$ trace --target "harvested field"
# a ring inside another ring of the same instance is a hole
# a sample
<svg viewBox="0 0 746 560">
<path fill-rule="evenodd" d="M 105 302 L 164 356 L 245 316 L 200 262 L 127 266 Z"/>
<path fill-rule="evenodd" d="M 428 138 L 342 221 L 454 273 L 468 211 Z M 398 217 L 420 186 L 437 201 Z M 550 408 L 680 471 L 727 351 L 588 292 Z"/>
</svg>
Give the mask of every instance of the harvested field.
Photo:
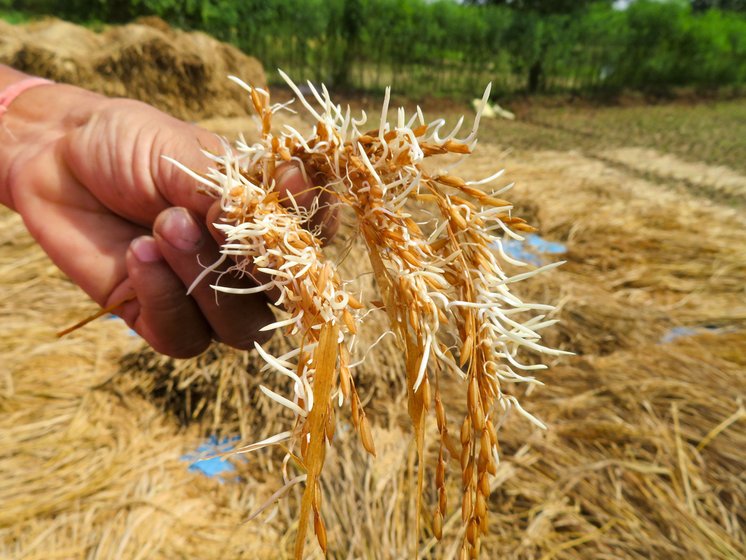
<svg viewBox="0 0 746 560">
<path fill-rule="evenodd" d="M 679 189 L 671 177 L 683 157 L 631 145 L 602 157 L 590 149 L 511 151 L 500 143 L 499 122 L 490 122 L 466 174 L 480 178 L 502 165 L 517 186 L 509 196 L 545 239 L 565 244 L 565 256 L 535 254 L 540 260 L 566 258 L 564 267 L 520 285 L 530 299 L 559 303 L 560 324 L 546 333 L 548 342 L 577 354 L 557 360 L 539 376 L 545 384 L 522 396 L 522 404 L 550 427 L 541 432 L 516 414 L 507 416 L 500 431 L 501 465 L 492 485 L 490 534 L 484 540 L 483 557 L 527 559 L 670 558 L 738 559 L 746 556 L 746 404 L 746 220 L 742 207 L 721 201 L 709 184 L 741 187 L 739 172 L 688 159 L 702 173 L 686 175 L 703 189 Z M 16 559 L 79 558 L 290 558 L 300 495 L 293 494 L 248 525 L 242 521 L 281 485 L 276 456 L 257 454 L 233 461 L 235 469 L 224 481 L 191 470 L 181 456 L 193 452 L 207 435 L 236 436 L 247 443 L 285 428 L 288 418 L 256 391 L 265 378 L 258 357 L 216 346 L 197 360 L 175 361 L 153 354 L 117 320 L 101 320 L 58 341 L 53 332 L 90 313 L 91 304 L 34 245 L 18 217 L 6 211 L 0 213 L 0 511 L 0 557 Z M 453 558 L 460 536 L 459 485 L 452 479 L 443 541 L 436 545 L 426 529 L 417 543 L 414 505 L 415 453 L 410 441 L 400 353 L 385 337 L 360 373 L 359 390 L 373 423 L 378 457 L 370 459 L 342 418 L 322 478 L 330 558 Z M 354 271 L 363 254 L 344 227 L 337 243 L 347 271 Z M 203 123 L 228 135 L 246 127 L 246 120 L 211 119 Z M 445 402 L 450 419 L 464 413 Z M 426 489 L 426 503 L 434 503 L 435 489 Z M 360 289 L 371 290 L 370 279 L 363 276 Z M 290 344 L 276 336 L 274 350 Z M 321 556 L 315 544 L 306 548 L 313 557 Z M 464 391 L 453 381 L 447 391 Z M 454 459 L 450 478 L 460 470 Z"/>
<path fill-rule="evenodd" d="M 714 166 L 698 163 L 691 163 L 670 154 L 662 154 L 652 149 L 630 148 L 621 148 L 602 152 L 599 157 L 606 158 L 611 162 L 626 166 L 642 174 L 651 174 L 675 182 L 681 182 L 691 189 L 700 190 L 704 195 L 719 199 L 743 204 L 746 200 L 746 176 L 735 172 L 725 166 Z"/>
<path fill-rule="evenodd" d="M 508 146 L 517 149 L 582 149 L 587 152 L 594 152 L 602 148 L 649 148 L 692 164 L 705 163 L 715 167 L 724 166 L 742 175 L 746 174 L 746 105 L 742 99 L 730 100 L 702 100 L 698 102 L 677 102 L 649 105 L 638 100 L 613 106 L 597 106 L 580 103 L 554 106 L 548 101 L 528 103 L 514 108 L 518 118 L 511 122 L 489 122 L 487 129 Z"/>
</svg>

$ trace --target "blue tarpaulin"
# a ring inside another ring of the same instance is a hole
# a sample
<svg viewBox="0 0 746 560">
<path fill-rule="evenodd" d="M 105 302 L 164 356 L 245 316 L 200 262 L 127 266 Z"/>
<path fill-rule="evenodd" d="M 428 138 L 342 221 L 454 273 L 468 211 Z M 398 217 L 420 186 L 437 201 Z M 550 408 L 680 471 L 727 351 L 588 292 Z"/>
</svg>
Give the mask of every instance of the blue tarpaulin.
<svg viewBox="0 0 746 560">
<path fill-rule="evenodd" d="M 682 326 L 677 327 L 674 327 L 667 331 L 661 338 L 659 342 L 661 344 L 666 344 L 683 337 L 693 336 L 709 332 L 710 333 L 717 333 L 723 330 L 713 326 L 696 327 Z"/>
<path fill-rule="evenodd" d="M 225 437 L 220 440 L 215 436 L 211 436 L 208 440 L 199 445 L 194 452 L 183 455 L 181 459 L 189 464 L 188 470 L 194 472 L 199 472 L 211 478 L 216 478 L 221 482 L 226 482 L 225 476 L 236 471 L 235 466 L 228 460 L 224 457 L 219 456 L 227 453 L 233 450 L 236 442 L 240 440 L 239 436 L 229 437 Z"/>
<path fill-rule="evenodd" d="M 117 320 L 121 321 L 122 319 L 116 315 L 112 314 L 107 314 L 104 318 L 107 320 Z M 138 336 L 138 334 L 132 329 L 128 329 L 128 334 L 131 336 Z"/>
<path fill-rule="evenodd" d="M 520 241 L 513 239 L 507 239 L 502 242 L 505 253 L 509 256 L 516 259 L 539 267 L 542 263 L 541 254 L 564 254 L 567 250 L 565 245 L 561 243 L 547 240 L 536 234 L 530 234 L 526 236 L 524 241 Z"/>
</svg>

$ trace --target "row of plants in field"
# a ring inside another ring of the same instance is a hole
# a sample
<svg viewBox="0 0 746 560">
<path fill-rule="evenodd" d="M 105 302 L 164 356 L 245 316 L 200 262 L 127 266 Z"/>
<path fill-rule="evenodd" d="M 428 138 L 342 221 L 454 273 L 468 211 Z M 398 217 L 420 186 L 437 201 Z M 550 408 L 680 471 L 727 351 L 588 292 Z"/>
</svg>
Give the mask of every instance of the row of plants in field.
<svg viewBox="0 0 746 560">
<path fill-rule="evenodd" d="M 96 0 L 34 0 L 19 2 L 0 0 L 0 7 L 35 13 L 50 13 L 77 21 L 124 22 L 143 15 L 157 15 L 179 27 L 203 30 L 231 42 L 263 61 L 267 68 L 282 67 L 296 77 L 363 89 L 379 89 L 389 84 L 410 94 L 436 93 L 454 95 L 473 94 L 488 81 L 494 82 L 497 92 L 580 91 L 633 89 L 662 91 L 687 85 L 702 89 L 740 88 L 746 81 L 746 14 L 714 9 L 698 11 L 685 2 L 638 0 L 624 10 L 614 9 L 611 2 L 527 2 L 457 3 L 451 0 L 129 0 L 115 3 Z"/>
</svg>

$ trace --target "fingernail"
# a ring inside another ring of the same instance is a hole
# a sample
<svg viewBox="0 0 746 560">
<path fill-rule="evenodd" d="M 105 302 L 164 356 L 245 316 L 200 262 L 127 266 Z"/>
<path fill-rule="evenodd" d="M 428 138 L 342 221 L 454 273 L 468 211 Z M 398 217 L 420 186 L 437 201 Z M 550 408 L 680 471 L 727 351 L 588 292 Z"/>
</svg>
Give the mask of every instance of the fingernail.
<svg viewBox="0 0 746 560">
<path fill-rule="evenodd" d="M 144 236 L 136 239 L 131 243 L 131 249 L 138 261 L 145 263 L 152 263 L 162 260 L 162 256 L 153 237 Z"/>
<path fill-rule="evenodd" d="M 202 231 L 198 224 L 187 210 L 183 208 L 170 208 L 167 212 L 160 230 L 161 235 L 169 244 L 182 251 L 193 251 L 200 246 L 203 238 Z"/>
<path fill-rule="evenodd" d="M 289 187 L 291 182 L 299 180 L 301 173 L 300 169 L 296 165 L 290 164 L 286 164 L 278 169 L 275 176 L 276 183 L 278 188 L 284 188 Z"/>
</svg>

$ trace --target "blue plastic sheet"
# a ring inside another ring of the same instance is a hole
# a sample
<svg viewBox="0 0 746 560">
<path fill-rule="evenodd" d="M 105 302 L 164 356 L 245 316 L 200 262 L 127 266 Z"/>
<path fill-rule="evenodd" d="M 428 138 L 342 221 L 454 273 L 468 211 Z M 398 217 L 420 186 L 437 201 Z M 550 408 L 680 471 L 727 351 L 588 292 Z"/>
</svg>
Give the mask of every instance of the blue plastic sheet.
<svg viewBox="0 0 746 560">
<path fill-rule="evenodd" d="M 518 260 L 537 266 L 541 266 L 542 262 L 542 255 L 547 254 L 562 254 L 567 252 L 567 247 L 563 244 L 559 242 L 549 241 L 536 234 L 528 234 L 523 242 L 513 239 L 507 239 L 502 242 L 504 251 L 509 256 Z"/>
<path fill-rule="evenodd" d="M 121 318 L 113 314 L 107 314 L 104 318 L 107 320 L 122 320 Z M 132 329 L 128 329 L 128 334 L 131 336 L 139 336 L 136 331 Z"/>
<path fill-rule="evenodd" d="M 567 246 L 561 243 L 553 241 L 549 241 L 536 234 L 530 234 L 526 236 L 526 243 L 536 251 L 536 252 L 544 254 L 563 254 L 567 252 Z"/>
<path fill-rule="evenodd" d="M 225 437 L 220 440 L 215 436 L 211 436 L 208 440 L 198 446 L 194 452 L 183 455 L 181 459 L 189 464 L 188 470 L 194 472 L 198 472 L 212 478 L 216 478 L 223 483 L 227 481 L 226 476 L 236 472 L 235 465 L 225 458 L 218 456 L 229 452 L 233 450 L 236 442 L 240 440 L 239 436 L 229 437 Z"/>
<path fill-rule="evenodd" d="M 680 338 L 702 334 L 708 332 L 712 333 L 721 330 L 716 327 L 712 326 L 697 327 L 681 326 L 674 327 L 667 331 L 660 339 L 660 344 L 666 344 L 674 341 Z"/>
</svg>

